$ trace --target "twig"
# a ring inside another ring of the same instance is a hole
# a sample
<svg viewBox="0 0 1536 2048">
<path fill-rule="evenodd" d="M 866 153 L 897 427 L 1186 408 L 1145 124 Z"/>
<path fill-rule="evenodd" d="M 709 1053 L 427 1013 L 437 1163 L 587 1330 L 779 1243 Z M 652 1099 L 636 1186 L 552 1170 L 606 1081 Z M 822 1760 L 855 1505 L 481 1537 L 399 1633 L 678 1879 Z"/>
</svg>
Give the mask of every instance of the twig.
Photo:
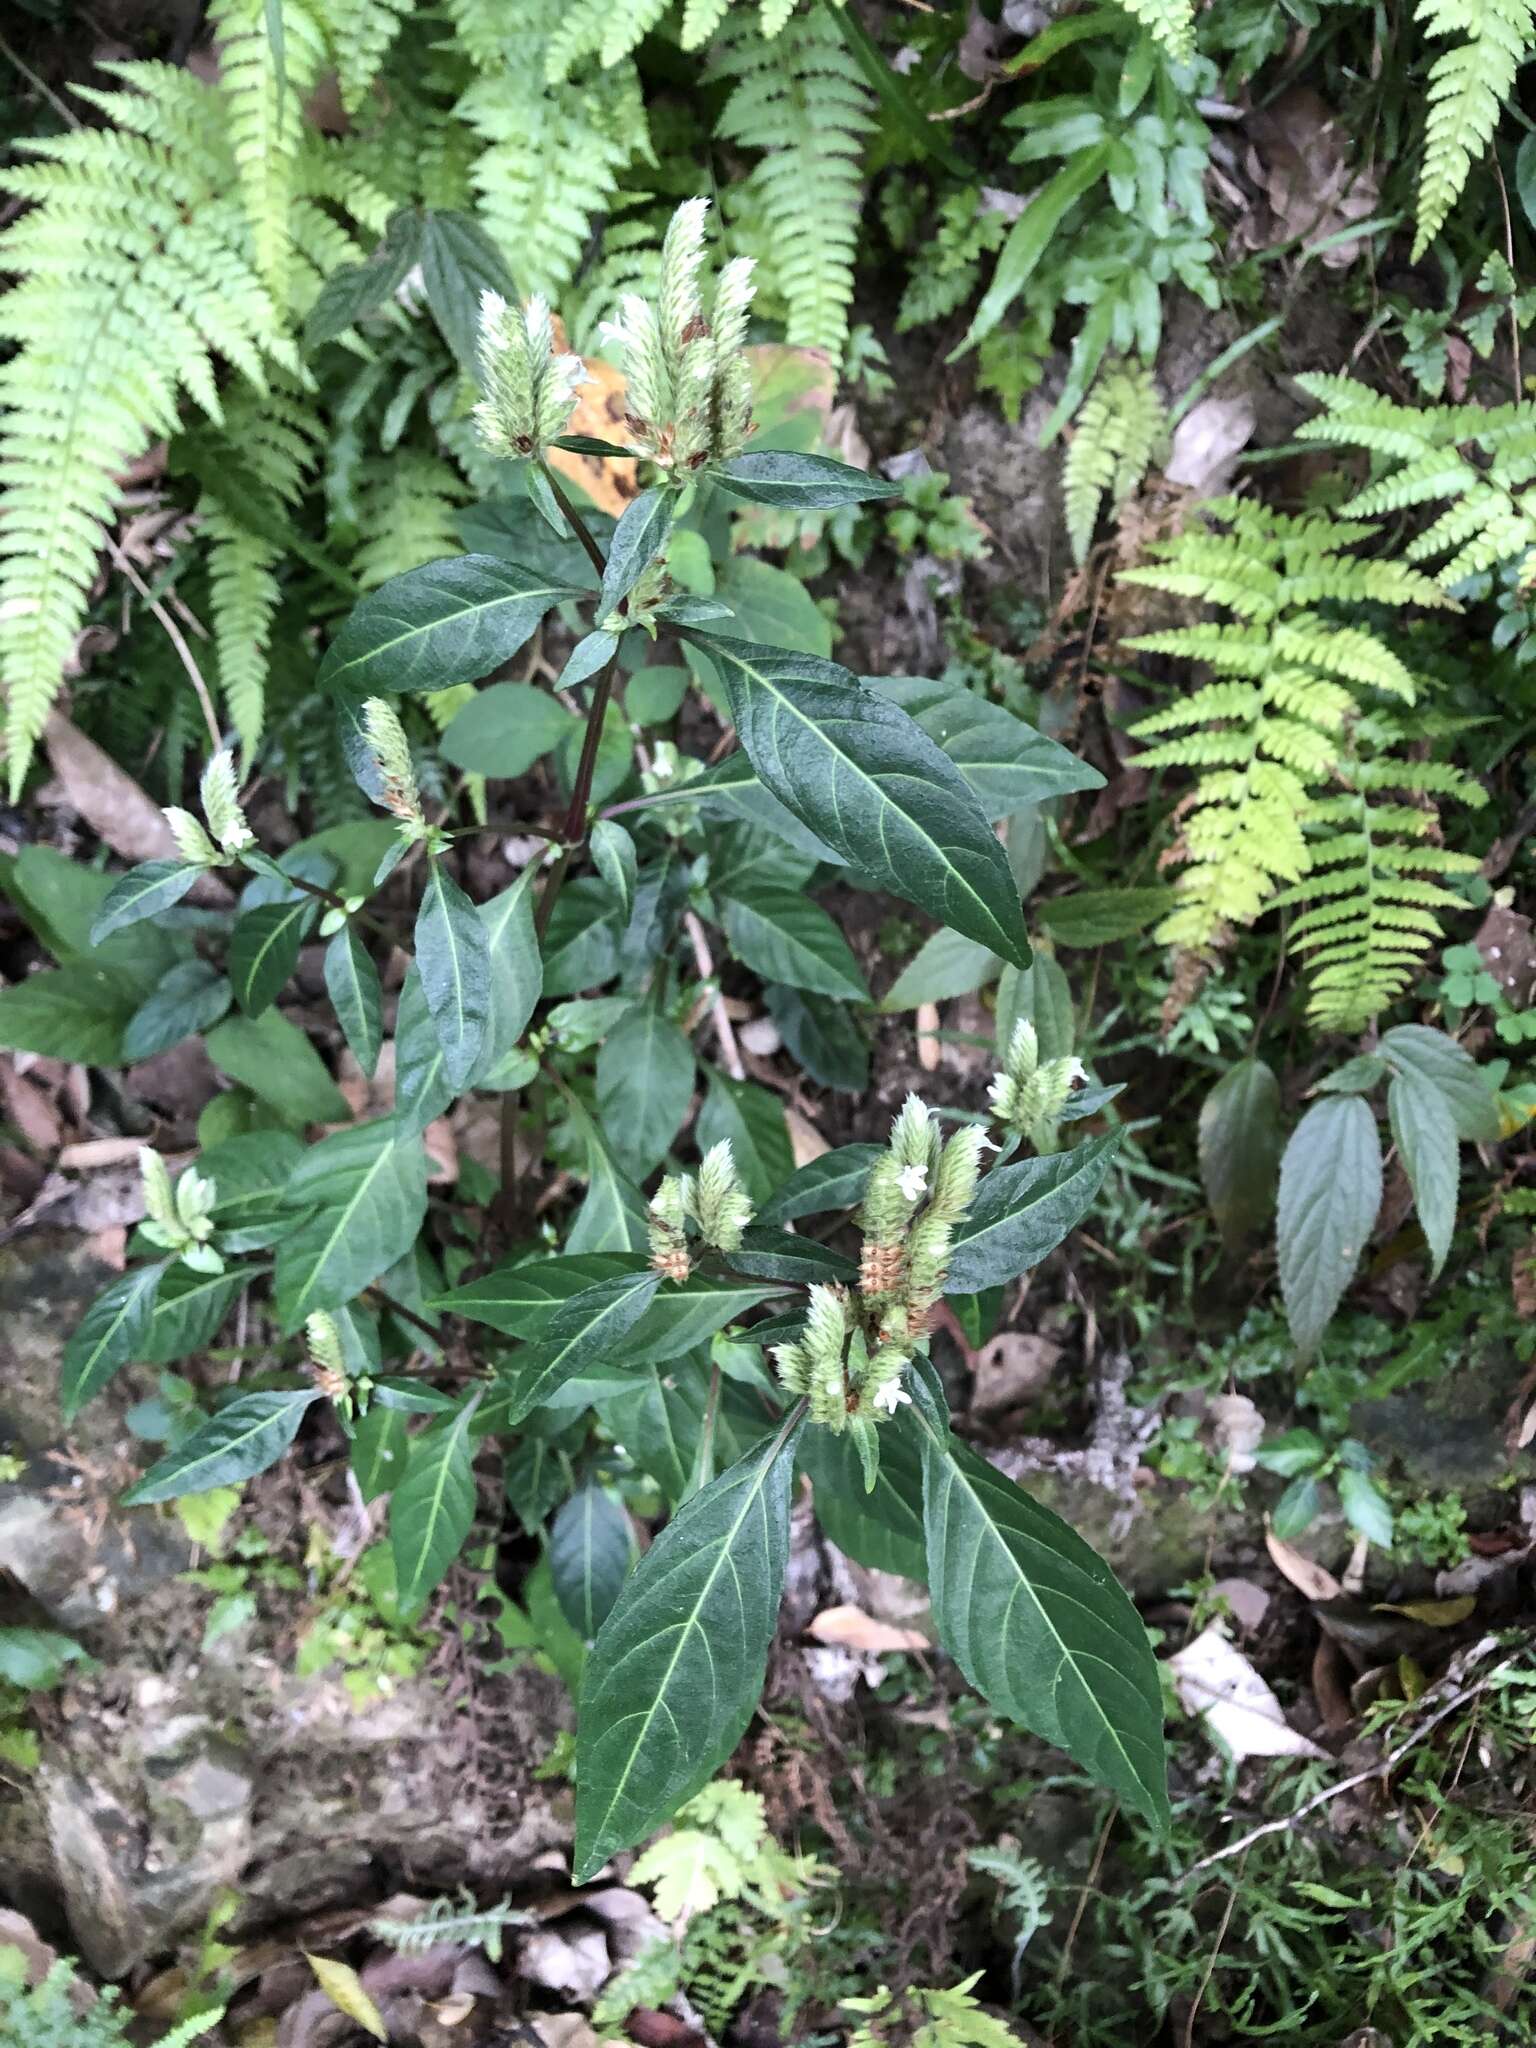
<svg viewBox="0 0 1536 2048">
<path fill-rule="evenodd" d="M 1091 1865 L 1084 1883 L 1080 1889 L 1079 1900 L 1066 1936 L 1058 1966 L 1056 1979 L 1058 1987 L 1065 1981 L 1069 1967 L 1073 1947 L 1091 1894 L 1097 1881 L 1104 1857 L 1110 1832 L 1119 1812 L 1118 1800 L 1106 1817 L 1098 1839 Z"/>
<path fill-rule="evenodd" d="M 1520 346 L 1520 330 L 1514 295 L 1515 257 L 1511 216 L 1504 176 L 1496 152 L 1490 152 L 1501 201 L 1505 232 L 1505 250 L 1512 281 L 1510 296 L 1507 303 L 1509 320 L 1512 362 L 1513 396 L 1517 404 L 1522 397 L 1523 381 Z"/>
<path fill-rule="evenodd" d="M 712 1022 L 716 1038 L 729 1075 L 735 1081 L 744 1081 L 747 1076 L 723 996 L 717 986 L 712 999 Z M 715 974 L 715 967 L 704 929 L 696 913 L 690 910 L 685 912 L 684 923 L 702 980 L 711 981 Z"/>
<path fill-rule="evenodd" d="M 81 125 L 79 119 L 68 106 L 24 60 L 0 36 L 0 53 L 26 81 L 36 91 L 43 97 L 69 128 L 76 129 Z"/>
<path fill-rule="evenodd" d="M 214 752 L 222 751 L 223 738 L 208 688 L 185 637 L 173 617 L 153 594 L 111 535 L 104 532 L 103 538 L 116 565 L 133 586 L 170 639 L 192 683 L 199 700 Z"/>
<path fill-rule="evenodd" d="M 1229 1889 L 1225 1908 L 1199 1985 L 1187 2016 L 1184 2038 L 1184 2048 L 1194 2048 L 1194 2027 L 1203 1999 L 1211 1981 L 1222 1944 L 1227 1933 L 1238 1896 L 1239 1884 L 1234 1883 Z M 1238 1875 L 1241 1880 L 1241 1866 Z"/>
<path fill-rule="evenodd" d="M 1512 1655 L 1488 1672 L 1484 1677 L 1454 1694 L 1434 1715 L 1381 1761 L 1314 1795 L 1289 1815 L 1263 1824 L 1237 1841 L 1199 1860 L 1184 1873 L 1185 1882 L 1200 1872 L 1249 1849 L 1256 1842 L 1272 1834 L 1293 1829 L 1312 1812 L 1358 1786 L 1390 1775 L 1404 1756 L 1429 1736 L 1452 1712 L 1489 1688 L 1495 1678 L 1516 1661 Z M 1475 1646 L 1465 1661 L 1470 1664 L 1497 1644 L 1491 1636 Z"/>
</svg>

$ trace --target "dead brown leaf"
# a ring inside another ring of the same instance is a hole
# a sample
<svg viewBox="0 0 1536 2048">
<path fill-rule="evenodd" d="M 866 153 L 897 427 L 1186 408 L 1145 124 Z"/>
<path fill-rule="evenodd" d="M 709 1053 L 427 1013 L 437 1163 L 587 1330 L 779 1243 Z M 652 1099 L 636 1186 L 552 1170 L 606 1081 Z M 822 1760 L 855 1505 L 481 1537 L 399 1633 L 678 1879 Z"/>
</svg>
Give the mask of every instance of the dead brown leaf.
<svg viewBox="0 0 1536 2048">
<path fill-rule="evenodd" d="M 131 862 L 177 857 L 175 842 L 161 809 L 123 769 L 57 711 L 48 719 L 44 734 L 45 747 L 66 801 L 119 857 Z M 230 891 L 216 876 L 208 875 L 193 890 L 194 901 L 229 903 Z"/>
<path fill-rule="evenodd" d="M 1343 1591 L 1338 1580 L 1324 1568 L 1278 1537 L 1266 1520 L 1265 1541 L 1271 1561 L 1291 1585 L 1310 1601 L 1325 1601 L 1338 1599 Z"/>
<path fill-rule="evenodd" d="M 916 1048 L 919 1065 L 926 1072 L 935 1072 L 939 1067 L 942 1048 L 937 1034 L 940 1021 L 938 1007 L 934 1002 L 924 1002 L 918 1006 L 915 1018 L 917 1035 Z"/>
<path fill-rule="evenodd" d="M 930 1648 L 929 1639 L 919 1630 L 899 1627 L 877 1620 L 850 1603 L 823 1610 L 807 1624 L 807 1632 L 823 1644 L 865 1654 L 905 1653 Z"/>
<path fill-rule="evenodd" d="M 1448 1628 L 1456 1626 L 1472 1614 L 1476 1606 L 1476 1595 L 1470 1593 L 1449 1598 L 1424 1600 L 1406 1603 L 1377 1603 L 1375 1611 L 1402 1615 L 1435 1628 Z"/>
<path fill-rule="evenodd" d="M 627 442 L 625 381 L 620 371 L 600 357 L 584 358 L 588 380 L 577 391 L 575 408 L 565 431 L 571 435 L 586 435 L 622 444 Z M 553 447 L 547 452 L 551 467 L 575 483 L 599 509 L 617 517 L 638 491 L 637 464 L 634 460 L 589 456 Z M 566 342 L 560 323 L 556 321 L 556 346 L 563 348 Z"/>
</svg>

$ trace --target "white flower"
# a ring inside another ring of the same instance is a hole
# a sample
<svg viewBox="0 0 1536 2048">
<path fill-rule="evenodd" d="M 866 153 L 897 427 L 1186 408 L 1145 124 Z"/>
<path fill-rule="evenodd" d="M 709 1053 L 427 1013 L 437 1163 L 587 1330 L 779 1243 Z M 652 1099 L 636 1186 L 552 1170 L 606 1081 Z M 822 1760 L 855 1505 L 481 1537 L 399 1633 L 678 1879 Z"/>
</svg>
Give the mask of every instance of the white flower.
<svg viewBox="0 0 1536 2048">
<path fill-rule="evenodd" d="M 987 1091 L 988 1099 L 995 1104 L 1009 1091 L 1012 1085 L 1004 1073 L 996 1073 L 989 1085 Z"/>
<path fill-rule="evenodd" d="M 897 1176 L 899 1187 L 904 1198 L 910 1202 L 916 1202 L 927 1187 L 928 1174 L 926 1165 L 921 1164 L 912 1164 L 902 1169 Z"/>
<path fill-rule="evenodd" d="M 1088 1078 L 1087 1069 L 1080 1058 L 1072 1057 L 1066 1061 L 1068 1084 L 1073 1085 L 1079 1082 L 1086 1082 Z"/>
<path fill-rule="evenodd" d="M 980 1150 L 995 1152 L 1000 1152 L 1002 1148 L 1001 1144 L 982 1134 L 976 1141 Z"/>
<path fill-rule="evenodd" d="M 911 1404 L 912 1397 L 901 1385 L 899 1379 L 893 1379 L 877 1389 L 872 1396 L 873 1406 L 889 1415 L 894 1415 L 900 1405 Z"/>
</svg>

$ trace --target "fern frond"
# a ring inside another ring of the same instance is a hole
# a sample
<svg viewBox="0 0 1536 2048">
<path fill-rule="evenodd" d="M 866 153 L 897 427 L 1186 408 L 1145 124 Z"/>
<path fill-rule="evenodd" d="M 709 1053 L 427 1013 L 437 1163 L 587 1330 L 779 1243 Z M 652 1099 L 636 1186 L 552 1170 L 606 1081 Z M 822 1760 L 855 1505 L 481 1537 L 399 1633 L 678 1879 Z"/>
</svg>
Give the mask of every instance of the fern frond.
<svg viewBox="0 0 1536 2048">
<path fill-rule="evenodd" d="M 791 345 L 825 348 L 838 359 L 845 343 L 862 197 L 862 152 L 875 123 L 870 91 L 836 24 L 820 9 L 790 17 L 776 37 L 767 37 L 744 15 L 730 21 L 715 56 L 710 75 L 735 81 L 715 129 L 720 138 L 762 153 L 739 192 L 751 223 L 742 227 L 760 261 L 760 283 L 773 291 L 785 307 L 786 338 Z"/>
<path fill-rule="evenodd" d="M 335 65 L 343 106 L 350 116 L 360 111 L 380 72 L 405 19 L 413 12 L 414 0 L 320 0 L 331 57 Z"/>
<path fill-rule="evenodd" d="M 1459 35 L 1465 38 L 1437 57 L 1430 74 L 1424 160 L 1421 170 L 1412 261 L 1417 261 L 1440 231 L 1463 188 L 1473 163 L 1485 157 L 1505 101 L 1511 96 L 1518 70 L 1536 42 L 1536 13 L 1531 0 L 1421 0 L 1416 15 L 1431 36 Z"/>
<path fill-rule="evenodd" d="M 534 1916 L 513 1907 L 509 1899 L 481 1908 L 466 1887 L 457 1898 L 442 1896 L 412 1920 L 378 1918 L 369 1923 L 372 1932 L 401 1954 L 417 1954 L 442 1945 L 481 1947 L 492 1962 L 500 1962 L 505 1928 L 528 1926 Z"/>
<path fill-rule="evenodd" d="M 289 209 L 295 161 L 302 131 L 303 102 L 324 61 L 325 47 L 319 23 L 302 0 L 280 0 L 281 53 L 267 24 L 270 0 L 214 0 L 210 13 L 219 37 L 220 85 L 239 182 L 249 222 L 257 269 L 278 304 L 286 301 L 289 257 Z"/>
<path fill-rule="evenodd" d="M 362 536 L 352 564 L 363 588 L 372 589 L 408 570 L 460 551 L 454 523 L 457 509 L 473 495 L 455 470 L 435 455 L 408 448 L 365 464 L 358 495 Z"/>
<path fill-rule="evenodd" d="M 1118 0 L 1120 4 L 1177 63 L 1187 61 L 1194 52 L 1194 7 L 1191 0 Z"/>
<path fill-rule="evenodd" d="M 1069 537 L 1076 562 L 1083 562 L 1101 509 L 1106 503 L 1115 515 L 1143 478 L 1166 428 L 1166 416 L 1150 369 L 1140 364 L 1121 364 L 1102 374 L 1080 410 L 1063 466 L 1063 493 Z"/>
</svg>

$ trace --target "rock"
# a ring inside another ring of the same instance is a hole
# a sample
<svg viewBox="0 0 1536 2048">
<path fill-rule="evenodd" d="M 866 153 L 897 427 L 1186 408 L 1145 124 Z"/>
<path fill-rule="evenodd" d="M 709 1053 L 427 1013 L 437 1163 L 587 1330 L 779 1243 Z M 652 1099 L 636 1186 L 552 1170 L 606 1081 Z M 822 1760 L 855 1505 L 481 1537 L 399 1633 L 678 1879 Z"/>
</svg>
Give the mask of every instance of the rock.
<svg viewBox="0 0 1536 2048">
<path fill-rule="evenodd" d="M 543 1927 L 523 1938 L 518 1945 L 518 1970 L 528 1980 L 577 2001 L 590 2002 L 604 1985 L 613 1969 L 607 1937 L 602 1926 L 584 1925 L 573 1919 L 563 1927 Z"/>
<path fill-rule="evenodd" d="M 88 1513 L 84 1500 L 72 1501 L 71 1495 L 82 1492 L 81 1474 L 76 1469 L 48 1456 L 30 1463 L 19 1482 L 0 1487 L 0 1555 L 6 1569 L 63 1630 L 86 1633 L 139 1596 L 188 1567 L 192 1548 L 178 1524 L 159 1518 L 133 1516 L 114 1511 Z"/>
<path fill-rule="evenodd" d="M 1046 1384 L 1062 1358 L 1062 1346 L 1050 1338 L 1032 1334 L 1005 1333 L 989 1341 L 976 1353 L 974 1386 L 971 1402 L 972 1413 L 983 1418 L 1001 1414 L 1034 1398 Z"/>
</svg>

